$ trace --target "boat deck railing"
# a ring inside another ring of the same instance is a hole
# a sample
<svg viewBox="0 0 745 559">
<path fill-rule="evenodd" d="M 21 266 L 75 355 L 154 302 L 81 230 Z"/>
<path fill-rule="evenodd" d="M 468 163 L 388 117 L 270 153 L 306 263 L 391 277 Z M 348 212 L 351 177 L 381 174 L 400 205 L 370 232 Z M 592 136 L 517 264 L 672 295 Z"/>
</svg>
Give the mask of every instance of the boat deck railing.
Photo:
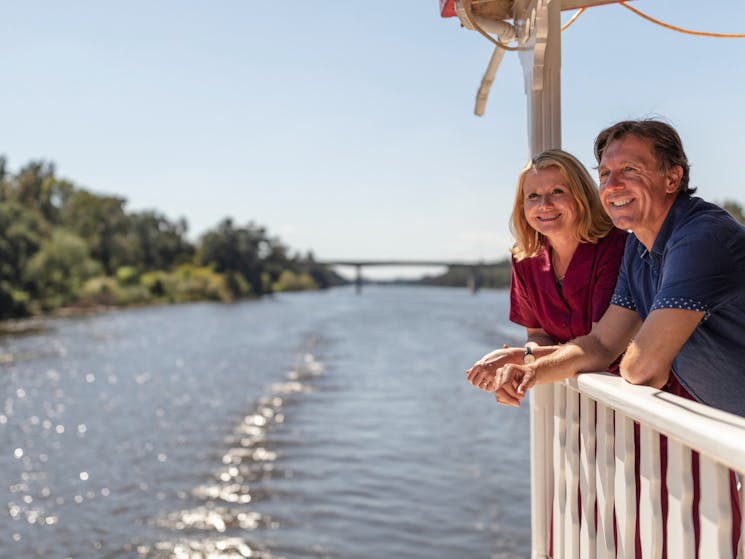
<svg viewBox="0 0 745 559">
<path fill-rule="evenodd" d="M 698 511 L 700 559 L 734 559 L 732 547 L 733 517 L 731 509 L 730 470 L 734 471 L 741 482 L 745 475 L 745 418 L 734 415 L 651 388 L 631 385 L 619 377 L 607 374 L 581 374 L 576 379 L 535 387 L 531 397 L 531 465 L 532 559 L 557 558 L 604 558 L 633 559 L 635 551 L 636 494 L 634 422 L 638 422 L 640 431 L 638 448 L 640 464 L 639 535 L 644 559 L 661 557 L 663 544 L 661 493 L 660 435 L 667 435 L 667 558 L 674 559 L 695 559 L 692 451 L 700 453 L 700 500 Z M 736 557 L 742 559 L 745 555 L 741 537 Z M 739 484 L 740 503 L 745 502 L 745 492 Z M 594 517 L 596 522 L 582 521 Z"/>
</svg>

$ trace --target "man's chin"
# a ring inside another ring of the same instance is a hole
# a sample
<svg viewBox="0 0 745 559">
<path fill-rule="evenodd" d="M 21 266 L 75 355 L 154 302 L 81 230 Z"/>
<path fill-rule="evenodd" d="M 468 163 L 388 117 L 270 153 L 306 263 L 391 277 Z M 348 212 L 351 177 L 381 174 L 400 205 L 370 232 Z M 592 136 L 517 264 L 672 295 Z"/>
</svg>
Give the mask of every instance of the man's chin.
<svg viewBox="0 0 745 559">
<path fill-rule="evenodd" d="M 633 220 L 627 216 L 615 216 L 611 214 L 610 215 L 611 220 L 616 228 L 625 230 L 629 230 L 633 227 L 634 220 Z"/>
</svg>

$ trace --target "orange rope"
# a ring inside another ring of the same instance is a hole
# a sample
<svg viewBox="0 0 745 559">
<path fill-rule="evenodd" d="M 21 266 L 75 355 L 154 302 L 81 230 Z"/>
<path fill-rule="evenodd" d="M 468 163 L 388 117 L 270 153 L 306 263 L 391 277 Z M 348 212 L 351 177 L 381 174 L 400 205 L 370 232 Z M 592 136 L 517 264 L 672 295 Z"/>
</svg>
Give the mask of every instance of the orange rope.
<svg viewBox="0 0 745 559">
<path fill-rule="evenodd" d="M 715 33 L 695 31 L 674 26 L 655 19 L 628 5 L 625 1 L 621 1 L 619 4 L 643 18 L 651 22 L 671 30 L 683 33 L 700 36 L 720 38 L 745 38 L 745 34 L 733 34 Z"/>
<path fill-rule="evenodd" d="M 573 16 L 569 19 L 567 23 L 561 27 L 561 31 L 563 32 L 564 31 L 573 24 L 578 17 L 586 10 L 586 7 L 583 7 L 573 14 Z"/>
</svg>

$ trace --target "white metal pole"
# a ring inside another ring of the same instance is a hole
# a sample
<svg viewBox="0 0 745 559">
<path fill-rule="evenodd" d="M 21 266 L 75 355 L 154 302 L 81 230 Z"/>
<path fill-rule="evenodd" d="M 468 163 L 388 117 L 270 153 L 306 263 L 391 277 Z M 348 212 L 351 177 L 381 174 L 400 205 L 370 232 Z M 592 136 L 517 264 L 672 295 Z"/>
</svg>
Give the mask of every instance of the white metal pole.
<svg viewBox="0 0 745 559">
<path fill-rule="evenodd" d="M 561 147 L 561 112 L 560 79 L 561 53 L 560 37 L 561 31 L 560 18 L 561 0 L 538 0 L 526 15 L 530 31 L 532 48 L 521 51 L 520 56 L 523 68 L 528 106 L 528 131 L 530 154 L 534 156 L 547 149 Z M 531 399 L 531 541 L 533 559 L 544 559 L 549 557 L 548 541 L 550 536 L 553 487 L 553 387 L 549 385 L 535 387 Z"/>
</svg>

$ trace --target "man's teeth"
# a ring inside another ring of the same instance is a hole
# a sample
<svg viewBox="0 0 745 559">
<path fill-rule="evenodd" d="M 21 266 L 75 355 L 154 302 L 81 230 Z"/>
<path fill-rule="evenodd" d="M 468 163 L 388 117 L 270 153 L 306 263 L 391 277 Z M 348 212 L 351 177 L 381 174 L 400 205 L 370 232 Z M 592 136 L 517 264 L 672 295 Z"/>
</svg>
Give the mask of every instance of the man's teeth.
<svg viewBox="0 0 745 559">
<path fill-rule="evenodd" d="M 627 199 L 623 200 L 619 200 L 611 202 L 611 205 L 615 207 L 620 207 L 624 206 L 628 204 L 633 200 L 631 199 Z"/>
</svg>

